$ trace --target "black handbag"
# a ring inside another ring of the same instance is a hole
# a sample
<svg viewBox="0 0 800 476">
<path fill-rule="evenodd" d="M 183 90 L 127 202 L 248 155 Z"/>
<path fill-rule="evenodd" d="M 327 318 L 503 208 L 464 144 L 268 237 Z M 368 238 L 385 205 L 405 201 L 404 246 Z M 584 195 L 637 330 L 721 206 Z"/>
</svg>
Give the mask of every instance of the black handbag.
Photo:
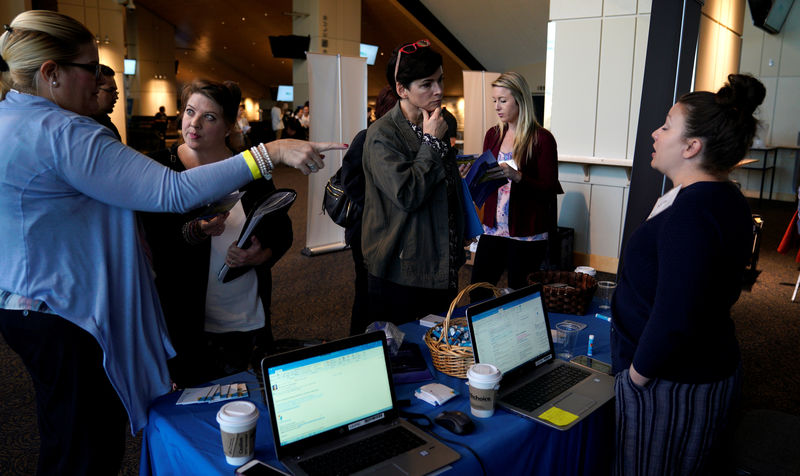
<svg viewBox="0 0 800 476">
<path fill-rule="evenodd" d="M 360 220 L 361 214 L 360 207 L 347 196 L 341 182 L 341 175 L 342 171 L 341 166 L 334 175 L 329 180 L 326 185 L 323 200 L 323 212 L 328 214 L 333 221 L 338 225 L 347 228 L 355 224 Z"/>
</svg>

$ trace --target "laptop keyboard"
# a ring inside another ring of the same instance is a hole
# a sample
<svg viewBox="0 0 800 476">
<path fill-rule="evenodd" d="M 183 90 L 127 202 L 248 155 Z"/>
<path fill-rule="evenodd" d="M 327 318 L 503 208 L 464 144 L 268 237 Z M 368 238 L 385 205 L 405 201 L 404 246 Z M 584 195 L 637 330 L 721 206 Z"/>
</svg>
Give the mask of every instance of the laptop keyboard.
<svg viewBox="0 0 800 476">
<path fill-rule="evenodd" d="M 510 393 L 502 398 L 503 402 L 527 411 L 532 411 L 536 409 L 565 391 L 591 374 L 591 373 L 585 370 L 570 366 L 564 365 L 555 368 L 547 373 L 542 375 Z"/>
<path fill-rule="evenodd" d="M 399 426 L 389 430 L 298 463 L 300 467 L 310 475 L 345 475 L 359 471 L 403 453 L 424 444 L 425 441 L 404 427 Z"/>
</svg>

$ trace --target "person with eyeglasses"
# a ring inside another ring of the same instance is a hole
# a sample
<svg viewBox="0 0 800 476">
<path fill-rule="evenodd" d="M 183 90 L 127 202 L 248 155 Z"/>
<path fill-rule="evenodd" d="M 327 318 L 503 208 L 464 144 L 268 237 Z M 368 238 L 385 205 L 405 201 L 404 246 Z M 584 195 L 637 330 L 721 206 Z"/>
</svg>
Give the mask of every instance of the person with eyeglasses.
<svg viewBox="0 0 800 476">
<path fill-rule="evenodd" d="M 450 146 L 447 124 L 442 115 L 443 79 L 442 56 L 431 49 L 428 39 L 401 45 L 393 51 L 386 73 L 388 83 L 398 98 L 396 106 L 368 128 L 362 159 L 365 177 L 365 195 L 362 230 L 362 248 L 368 271 L 368 310 L 371 320 L 391 321 L 397 324 L 411 321 L 430 313 L 444 311 L 457 294 L 458 271 L 465 261 L 464 245 L 465 223 L 460 192 L 461 182 L 454 149 Z"/>
<path fill-rule="evenodd" d="M 101 77 L 101 81 L 98 87 L 98 100 L 99 108 L 97 112 L 91 117 L 112 131 L 118 140 L 122 140 L 118 130 L 111 120 L 109 116 L 112 112 L 119 96 L 117 85 L 114 78 L 115 74 L 114 70 L 105 65 L 100 65 Z"/>
<path fill-rule="evenodd" d="M 0 136 L 4 150 L 0 157 L 0 285 L 0 332 L 8 346 L 20 356 L 34 383 L 40 441 L 37 474 L 118 474 L 124 455 L 126 419 L 135 433 L 146 425 L 148 407 L 154 398 L 171 390 L 166 360 L 174 355 L 145 253 L 137 235 L 136 211 L 184 212 L 221 198 L 247 183 L 269 176 L 276 164 L 286 164 L 307 174 L 323 167 L 321 151 L 345 148 L 341 144 L 282 141 L 259 146 L 222 161 L 177 173 L 119 142 L 108 129 L 87 116 L 97 112 L 100 64 L 94 35 L 77 20 L 56 12 L 32 9 L 16 16 L 0 35 Z"/>
</svg>

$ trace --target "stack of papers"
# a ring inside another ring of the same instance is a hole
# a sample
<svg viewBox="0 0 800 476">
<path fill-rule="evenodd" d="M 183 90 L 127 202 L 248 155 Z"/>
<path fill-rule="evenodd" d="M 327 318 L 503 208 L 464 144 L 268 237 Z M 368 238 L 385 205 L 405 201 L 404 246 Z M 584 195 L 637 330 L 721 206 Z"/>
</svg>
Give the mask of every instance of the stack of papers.
<svg viewBox="0 0 800 476">
<path fill-rule="evenodd" d="M 246 383 L 234 383 L 230 384 L 220 384 L 207 387 L 197 388 L 189 388 L 185 389 L 176 404 L 181 405 L 199 403 L 210 403 L 233 399 L 248 397 L 249 394 Z"/>
</svg>

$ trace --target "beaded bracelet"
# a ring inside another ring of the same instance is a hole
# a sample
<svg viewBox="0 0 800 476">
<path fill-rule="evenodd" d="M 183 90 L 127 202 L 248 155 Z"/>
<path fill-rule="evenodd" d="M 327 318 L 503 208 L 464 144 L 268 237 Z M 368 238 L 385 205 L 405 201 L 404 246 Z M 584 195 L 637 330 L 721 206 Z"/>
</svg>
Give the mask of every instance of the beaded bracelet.
<svg viewBox="0 0 800 476">
<path fill-rule="evenodd" d="M 198 244 L 202 242 L 210 236 L 201 229 L 197 220 L 193 220 L 184 224 L 182 228 L 182 234 L 185 241 L 190 244 Z"/>
<path fill-rule="evenodd" d="M 250 151 L 254 157 L 258 166 L 260 172 L 262 176 L 266 166 L 266 163 L 257 147 L 253 147 Z"/>
<path fill-rule="evenodd" d="M 262 153 L 262 154 L 266 161 L 269 167 L 269 171 L 271 172 L 275 168 L 267 149 L 264 143 L 260 143 L 258 144 L 258 148 Z"/>
<path fill-rule="evenodd" d="M 272 178 L 271 172 L 273 168 L 271 160 L 266 152 L 266 148 L 262 143 L 257 146 L 251 147 L 249 151 L 255 159 L 257 165 L 262 176 L 263 177 L 268 180 Z M 262 150 L 266 155 L 266 159 L 264 154 L 262 155 Z"/>
</svg>

